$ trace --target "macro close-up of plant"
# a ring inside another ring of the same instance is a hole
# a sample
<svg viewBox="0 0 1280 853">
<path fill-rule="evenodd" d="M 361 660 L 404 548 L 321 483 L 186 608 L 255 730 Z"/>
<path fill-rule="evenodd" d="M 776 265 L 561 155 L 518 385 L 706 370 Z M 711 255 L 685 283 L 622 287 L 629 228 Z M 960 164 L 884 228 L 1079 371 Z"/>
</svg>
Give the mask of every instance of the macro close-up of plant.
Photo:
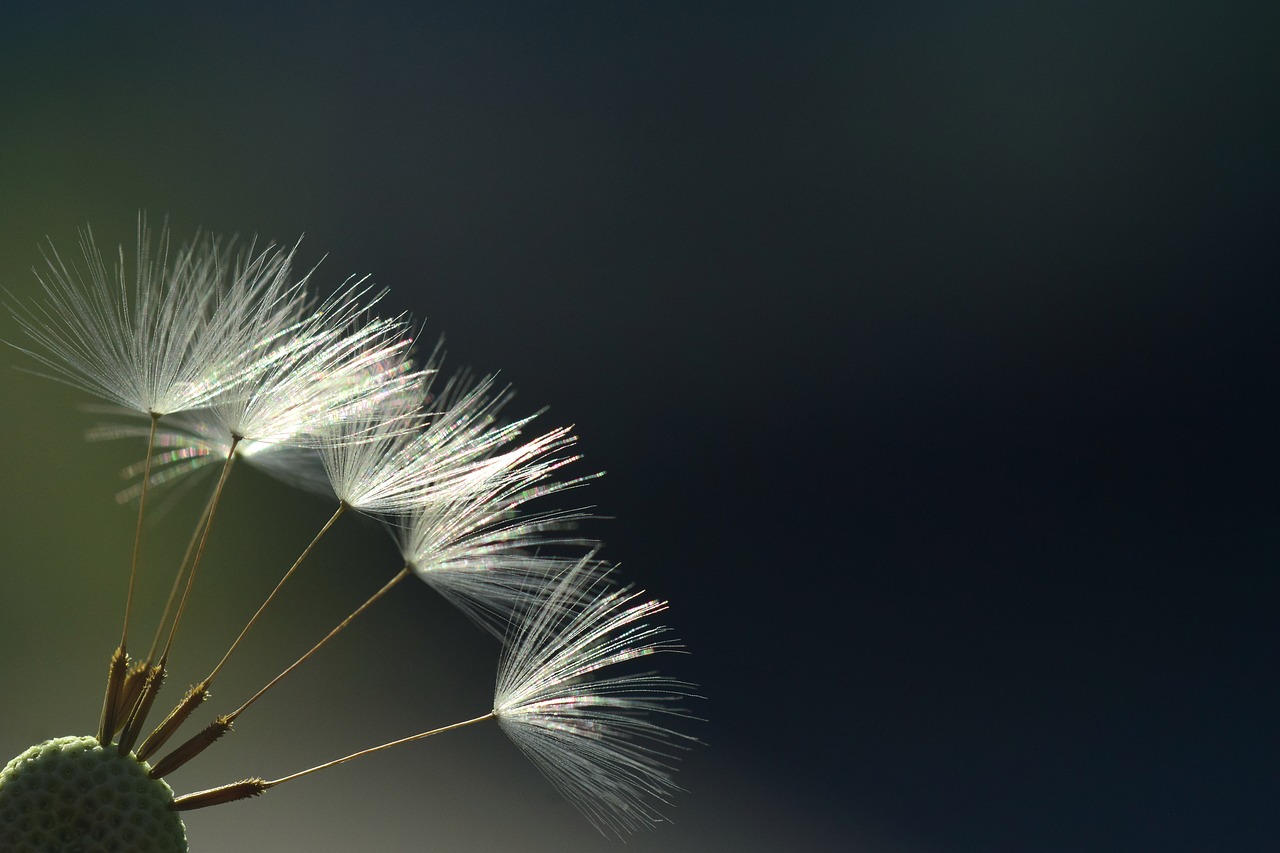
<svg viewBox="0 0 1280 853">
<path fill-rule="evenodd" d="M 1280 350 L 1279 4 L 1251 2 L 943 3 L 259 3 L 3 3 L 0 15 L 0 605 L 0 853 L 479 851 L 483 853 L 1191 853 L 1275 849 L 1280 583 L 1280 407 L 1272 402 Z"/>
<path fill-rule="evenodd" d="M 119 564 L 119 644 L 103 651 L 105 684 L 83 692 L 98 719 L 97 731 L 51 732 L 0 770 L 0 851 L 186 851 L 185 812 L 230 805 L 365 756 L 470 726 L 495 724 L 570 803 L 606 836 L 621 838 L 660 823 L 676 791 L 675 762 L 695 741 L 688 729 L 695 686 L 650 668 L 653 657 L 683 650 L 660 619 L 668 605 L 628 586 L 582 526 L 595 515 L 589 506 L 557 504 L 598 476 L 575 471 L 582 464 L 571 427 L 539 428 L 539 414 L 508 418 L 511 390 L 492 376 L 446 370 L 440 344 L 419 353 L 419 327 L 406 315 L 378 316 L 384 293 L 356 276 L 321 298 L 313 287 L 314 270 L 298 275 L 296 247 L 225 240 L 203 233 L 181 244 L 140 217 L 135 248 L 103 252 L 86 227 L 75 254 L 47 245 L 36 297 L 6 300 L 22 334 L 8 342 L 31 370 L 91 396 L 89 440 L 139 449 L 116 499 L 136 508 L 131 553 L 92 555 L 95 560 Z M 269 779 L 244 756 L 245 777 L 201 790 L 185 791 L 172 775 L 209 751 L 233 749 L 242 716 L 303 665 L 320 667 L 327 644 L 409 579 L 421 580 L 500 644 L 491 704 L 460 720 L 423 718 L 421 729 Z M 345 516 L 365 517 L 384 529 L 402 560 L 386 569 L 381 586 L 324 634 L 298 639 L 292 662 L 257 690 L 202 724 L 193 717 L 280 606 L 280 593 Z M 218 526 L 230 482 L 247 466 L 333 511 L 290 566 L 257 565 L 250 536 Z M 222 656 L 206 664 L 191 663 L 180 654 L 185 619 L 218 584 L 219 563 L 209 547 L 221 537 L 243 545 L 238 556 L 275 584 L 246 620 L 227 612 Z M 151 557 L 150 535 L 180 526 L 187 545 L 176 565 Z M 188 491 L 207 495 L 190 523 L 172 507 Z M 141 590 L 160 590 L 158 612 L 140 606 Z M 170 688 L 187 679 L 191 687 L 175 697 Z"/>
</svg>

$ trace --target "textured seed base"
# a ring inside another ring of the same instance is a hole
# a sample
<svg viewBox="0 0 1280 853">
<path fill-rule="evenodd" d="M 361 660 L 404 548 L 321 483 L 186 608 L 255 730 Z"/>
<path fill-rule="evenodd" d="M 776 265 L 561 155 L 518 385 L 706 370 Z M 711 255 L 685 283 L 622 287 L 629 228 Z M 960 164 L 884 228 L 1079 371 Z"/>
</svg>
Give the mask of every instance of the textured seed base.
<svg viewBox="0 0 1280 853">
<path fill-rule="evenodd" d="M 184 853 L 188 850 L 184 825 L 169 806 L 174 796 L 167 782 L 147 778 L 147 767 L 131 756 L 120 757 L 114 747 L 104 749 L 94 737 L 62 737 L 36 745 L 9 762 L 0 773 L 0 851 L 7 853 Z"/>
</svg>

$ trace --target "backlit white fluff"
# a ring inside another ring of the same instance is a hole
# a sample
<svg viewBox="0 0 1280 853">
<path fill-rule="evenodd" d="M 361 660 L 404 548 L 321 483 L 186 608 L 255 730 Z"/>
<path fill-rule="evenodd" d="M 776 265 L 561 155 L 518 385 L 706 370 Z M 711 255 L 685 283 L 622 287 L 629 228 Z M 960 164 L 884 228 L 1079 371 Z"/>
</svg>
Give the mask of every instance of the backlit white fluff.
<svg viewBox="0 0 1280 853">
<path fill-rule="evenodd" d="M 576 510 L 519 515 L 515 511 L 522 499 L 496 485 L 492 490 L 460 493 L 456 498 L 436 501 L 403 518 L 400 526 L 390 527 L 405 560 L 415 574 L 489 632 L 502 638 L 513 614 L 544 591 L 549 578 L 566 568 L 567 560 L 538 549 L 565 544 L 581 545 L 592 544 L 567 532 L 588 514 Z"/>
<path fill-rule="evenodd" d="M 495 693 L 494 713 L 502 729 L 564 795 L 602 832 L 621 836 L 663 821 L 660 809 L 678 789 L 673 780 L 673 758 L 694 741 L 663 724 L 687 716 L 680 703 L 691 695 L 692 685 L 653 674 L 612 673 L 612 668 L 658 653 L 677 650 L 680 646 L 668 638 L 668 629 L 649 620 L 667 609 L 666 602 L 642 599 L 643 593 L 609 588 L 587 560 L 567 572 L 519 617 L 502 655 Z"/>
<path fill-rule="evenodd" d="M 470 387 L 465 375 L 450 380 L 439 394 L 432 395 L 425 387 L 415 398 L 420 402 L 429 396 L 435 398 L 429 412 L 399 404 L 371 409 L 368 413 L 334 422 L 328 426 L 318 447 L 334 493 L 349 505 L 362 511 L 379 514 L 410 514 L 425 505 L 456 497 L 457 489 L 468 479 L 478 482 L 494 460 L 495 450 L 514 440 L 530 418 L 499 426 L 495 414 L 511 395 L 490 396 L 491 378 Z"/>
<path fill-rule="evenodd" d="M 174 483 L 198 475 L 213 465 L 225 462 L 231 446 L 231 437 L 223 425 L 202 409 L 166 417 L 155 435 L 151 469 L 151 488 Z M 313 448 L 245 440 L 236 445 L 236 458 L 290 486 L 330 499 L 334 496 L 318 451 Z M 85 433 L 88 441 L 131 439 L 145 443 L 149 433 L 148 425 L 135 420 L 102 422 Z M 141 490 L 140 478 L 145 470 L 145 459 L 126 467 L 120 474 L 127 480 L 140 479 L 117 493 L 116 498 L 121 503 L 137 498 Z M 105 413 L 119 418 L 129 413 L 119 409 Z"/>
<path fill-rule="evenodd" d="M 209 412 L 233 436 L 254 441 L 315 447 L 334 422 L 362 413 L 419 382 L 421 377 L 405 369 L 413 340 L 406 319 L 368 317 L 368 312 L 374 301 L 361 280 L 349 280 L 335 294 L 317 306 L 298 307 L 288 332 L 264 347 L 250 376 L 210 401 Z"/>
<path fill-rule="evenodd" d="M 271 246 L 256 255 L 252 245 L 240 253 L 206 235 L 170 255 L 168 231 L 162 230 L 156 239 L 140 217 L 136 251 L 131 270 L 122 249 L 115 264 L 108 266 L 87 228 L 81 235 L 82 263 L 66 259 L 51 245 L 46 256 L 49 269 L 43 276 L 37 271 L 45 299 L 40 303 L 10 306 L 33 346 L 20 348 L 44 366 L 55 379 L 139 413 L 161 415 L 200 407 L 246 378 L 257 361 L 261 346 L 276 339 L 283 330 L 279 324 L 304 300 L 303 283 L 290 281 L 289 265 L 292 254 Z"/>
</svg>

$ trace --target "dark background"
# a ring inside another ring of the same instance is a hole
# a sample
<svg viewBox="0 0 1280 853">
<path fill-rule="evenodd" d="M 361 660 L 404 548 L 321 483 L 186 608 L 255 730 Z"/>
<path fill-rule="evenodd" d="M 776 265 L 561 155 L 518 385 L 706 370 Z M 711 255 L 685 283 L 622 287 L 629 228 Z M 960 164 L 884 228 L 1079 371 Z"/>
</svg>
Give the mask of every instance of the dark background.
<svg viewBox="0 0 1280 853">
<path fill-rule="evenodd" d="M 1268 849 L 1278 843 L 1278 690 L 1277 234 L 1280 224 L 1279 17 L 1273 4 L 1216 2 L 819 4 L 270 4 L 6 6 L 0 17 L 0 282 L 23 296 L 44 237 L 68 248 L 86 222 L 106 245 L 130 241 L 139 208 L 186 236 L 199 228 L 301 243 L 321 285 L 368 272 L 449 344 L 450 364 L 498 371 L 520 391 L 513 413 L 549 406 L 546 424 L 575 423 L 590 470 L 607 470 L 588 498 L 610 519 L 592 527 L 633 580 L 672 603 L 670 619 L 693 653 L 676 668 L 703 684 L 701 747 L 685 761 L 673 823 L 628 842 L 627 850 L 1103 851 Z M 82 443 L 81 396 L 14 370 L 4 372 L 0 595 L 12 617 L 0 627 L 0 753 L 93 727 L 105 661 L 118 633 L 132 518 L 110 498 L 135 449 Z M 495 731 L 461 732 L 292 784 L 257 800 L 192 815 L 193 850 L 611 850 Z M 252 774 L 281 775 L 346 751 L 485 711 L 495 647 L 417 586 L 244 718 L 235 736 L 172 780 L 179 793 Z M 247 474 L 232 487 L 221 545 L 173 689 L 195 679 L 327 513 L 326 507 Z M 318 564 L 217 695 L 231 707 L 396 568 L 381 532 L 356 525 Z M 152 559 L 181 548 L 192 505 L 180 504 L 156 526 Z"/>
</svg>

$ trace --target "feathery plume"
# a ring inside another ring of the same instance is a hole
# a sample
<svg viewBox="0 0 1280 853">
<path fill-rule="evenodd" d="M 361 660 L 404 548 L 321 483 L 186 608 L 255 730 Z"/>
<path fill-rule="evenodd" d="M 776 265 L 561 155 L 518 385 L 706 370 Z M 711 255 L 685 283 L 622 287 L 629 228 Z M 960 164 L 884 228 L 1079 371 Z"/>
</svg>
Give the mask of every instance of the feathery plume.
<svg viewBox="0 0 1280 853">
<path fill-rule="evenodd" d="M 515 438 L 531 418 L 500 426 L 496 422 L 497 411 L 511 396 L 508 392 L 490 397 L 491 377 L 468 389 L 465 375 L 450 380 L 434 401 L 430 412 L 422 410 L 422 402 L 432 396 L 429 386 L 423 386 L 412 400 L 402 400 L 329 424 L 317 446 L 334 493 L 351 506 L 369 513 L 388 515 L 408 513 L 453 491 L 461 481 L 478 477 L 499 447 Z"/>
<path fill-rule="evenodd" d="M 580 457 L 562 453 L 577 441 L 568 427 L 558 428 L 499 453 L 498 449 L 516 440 L 531 417 L 501 427 L 494 424 L 497 403 L 485 394 L 492 381 L 486 380 L 473 389 L 457 395 L 413 443 L 410 458 L 421 460 L 424 490 L 415 505 L 395 516 L 388 526 L 408 567 L 477 623 L 501 639 L 513 615 L 544 590 L 548 578 L 561 573 L 567 565 L 565 559 L 543 552 L 551 546 L 592 544 L 564 532 L 589 515 L 585 510 L 524 512 L 526 503 L 581 484 L 590 477 L 555 481 L 553 474 Z"/>
<path fill-rule="evenodd" d="M 609 588 L 587 558 L 564 574 L 537 604 L 522 612 L 500 660 L 493 712 L 502 729 L 564 795 L 602 832 L 622 836 L 663 821 L 659 809 L 678 788 L 673 781 L 673 758 L 695 740 L 654 721 L 660 717 L 689 717 L 679 703 L 692 696 L 693 685 L 654 674 L 601 675 L 613 667 L 658 653 L 680 650 L 678 643 L 666 638 L 669 629 L 647 621 L 667 608 L 665 601 L 643 600 L 641 592 Z"/>
<path fill-rule="evenodd" d="M 388 319 L 367 316 L 378 296 L 371 297 L 363 279 L 349 279 L 338 291 L 317 306 L 297 306 L 287 332 L 259 348 L 260 355 L 250 376 L 210 401 L 209 412 L 233 438 L 300 446 L 317 446 L 326 429 L 420 383 L 422 377 L 407 369 L 408 353 L 414 343 L 405 317 Z"/>
<path fill-rule="evenodd" d="M 136 412 L 158 416 L 200 407 L 244 379 L 252 367 L 257 347 L 279 334 L 278 322 L 301 303 L 303 282 L 290 283 L 288 268 L 292 254 L 271 246 L 256 254 L 252 245 L 238 254 L 207 234 L 170 255 L 167 228 L 155 237 L 140 216 L 134 267 L 130 274 L 122 249 L 116 264 L 109 267 L 87 227 L 80 236 L 83 267 L 63 257 L 51 244 L 46 254 L 47 274 L 36 273 L 44 294 L 44 303 L 9 306 L 34 347 L 15 346 L 47 368 L 55 379 Z"/>
</svg>

